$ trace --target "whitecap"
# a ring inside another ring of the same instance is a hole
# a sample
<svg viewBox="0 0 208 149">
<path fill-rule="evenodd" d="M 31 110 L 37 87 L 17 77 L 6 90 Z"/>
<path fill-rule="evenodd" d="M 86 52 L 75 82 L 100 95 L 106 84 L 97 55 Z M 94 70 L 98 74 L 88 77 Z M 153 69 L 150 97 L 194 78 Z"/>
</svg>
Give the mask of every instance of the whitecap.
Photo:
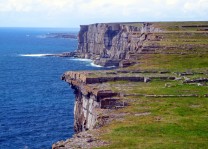
<svg viewBox="0 0 208 149">
<path fill-rule="evenodd" d="M 96 67 L 104 67 L 100 65 L 97 65 L 92 62 L 93 63 L 90 63 L 91 66 Z"/>
<path fill-rule="evenodd" d="M 94 64 L 93 60 L 89 59 L 73 58 L 68 59 L 71 60 L 78 61 L 89 62 L 90 62 L 90 66 L 89 64 L 86 66 L 98 67 L 102 67 L 104 66 Z"/>
<path fill-rule="evenodd" d="M 27 57 L 43 57 L 51 54 L 20 54 L 20 56 Z"/>
<path fill-rule="evenodd" d="M 87 59 L 75 58 L 71 58 L 70 60 L 78 61 L 91 62 L 93 61 L 91 59 Z"/>
</svg>

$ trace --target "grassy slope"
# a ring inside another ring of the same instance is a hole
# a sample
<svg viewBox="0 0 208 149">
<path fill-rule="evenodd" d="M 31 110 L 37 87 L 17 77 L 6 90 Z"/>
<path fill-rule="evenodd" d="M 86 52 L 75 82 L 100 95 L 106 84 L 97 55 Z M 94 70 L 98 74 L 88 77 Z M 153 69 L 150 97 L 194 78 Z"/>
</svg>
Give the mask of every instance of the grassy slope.
<svg viewBox="0 0 208 149">
<path fill-rule="evenodd" d="M 128 149 L 142 148 L 208 148 L 208 98 L 203 97 L 204 94 L 208 94 L 208 86 L 202 86 L 183 84 L 182 80 L 174 81 L 166 81 L 154 80 L 149 83 L 115 82 L 107 83 L 114 90 L 129 94 L 132 93 L 142 94 L 175 95 L 197 94 L 201 97 L 168 97 L 164 98 L 142 97 L 125 97 L 124 100 L 130 103 L 130 106 L 115 111 L 115 113 L 126 113 L 126 115 L 123 119 L 119 119 L 102 128 L 100 133 L 102 133 L 101 138 L 111 142 L 111 145 L 101 148 L 130 148 Z M 160 46 L 173 47 L 175 48 L 162 48 L 158 49 L 158 54 L 146 54 L 138 56 L 139 63 L 134 66 L 127 68 L 129 70 L 168 70 L 171 74 L 174 72 L 182 72 L 186 71 L 191 72 L 204 72 L 203 76 L 198 74 L 189 77 L 194 78 L 207 77 L 208 67 L 208 32 L 201 32 L 202 27 L 181 27 L 185 25 L 208 25 L 208 22 L 195 22 L 181 23 L 175 22 L 173 23 L 156 23 L 155 26 L 160 27 L 168 31 L 172 31 L 175 33 L 158 33 L 157 36 L 162 36 L 162 40 L 153 42 L 147 42 L 144 44 L 155 44 Z M 167 82 L 170 86 L 168 87 L 164 87 Z M 167 52 L 171 52 L 175 54 L 167 54 Z"/>
</svg>

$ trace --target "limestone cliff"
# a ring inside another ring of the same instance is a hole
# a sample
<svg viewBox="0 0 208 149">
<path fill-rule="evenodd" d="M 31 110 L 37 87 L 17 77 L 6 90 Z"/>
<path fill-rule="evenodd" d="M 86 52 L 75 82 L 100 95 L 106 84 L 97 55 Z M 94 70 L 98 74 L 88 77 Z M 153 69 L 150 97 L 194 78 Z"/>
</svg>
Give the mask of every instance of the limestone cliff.
<svg viewBox="0 0 208 149">
<path fill-rule="evenodd" d="M 128 66 L 134 63 L 134 55 L 142 53 L 147 47 L 143 43 L 153 40 L 157 40 L 157 36 L 152 35 L 152 33 L 157 32 L 161 32 L 161 30 L 152 26 L 152 24 L 148 23 L 137 23 L 137 26 L 132 25 L 129 23 L 123 24 L 125 23 L 99 23 L 101 24 L 83 25 L 81 26 L 80 31 L 78 35 L 78 48 L 75 53 L 73 53 L 75 57 L 91 59 L 93 60 L 95 64 L 106 66 L 119 66 L 123 67 Z M 109 115 L 114 113 L 110 110 L 118 108 L 123 107 L 127 104 L 121 101 L 121 94 L 114 92 L 109 88 L 109 89 L 102 83 L 110 81 L 121 81 L 148 82 L 150 78 L 141 77 L 137 75 L 133 75 L 129 76 L 125 74 L 113 74 L 106 72 L 100 76 L 96 76 L 98 73 L 84 72 L 66 72 L 62 77 L 62 79 L 71 85 L 75 92 L 74 121 L 74 128 L 75 132 L 79 134 L 87 130 L 92 130 L 103 125 L 110 120 Z M 75 134 L 72 139 L 64 142 L 59 142 L 53 145 L 53 149 L 62 147 L 67 148 L 74 148 L 77 139 L 84 138 L 81 144 L 86 141 L 84 137 L 79 137 Z M 100 143 L 96 138 L 96 139 L 100 145 Z M 101 142 L 101 146 L 103 145 Z"/>
<path fill-rule="evenodd" d="M 88 130 L 92 130 L 92 129 L 100 126 L 104 123 L 103 118 L 105 119 L 105 113 L 110 110 L 123 107 L 127 104 L 121 101 L 122 96 L 126 96 L 122 93 L 118 93 L 112 90 L 107 84 L 109 82 L 123 81 L 138 82 L 143 82 L 147 83 L 153 79 L 168 80 L 173 80 L 176 78 L 170 75 L 168 76 L 165 74 L 161 74 L 157 76 L 149 76 L 141 75 L 141 72 L 137 71 L 117 71 L 87 71 L 83 72 L 83 71 L 77 72 L 69 71 L 64 73 L 62 79 L 71 85 L 72 89 L 74 89 L 75 96 L 74 117 L 74 124 L 75 132 L 80 132 Z M 143 96 L 142 94 L 139 96 Z"/>
<path fill-rule="evenodd" d="M 142 52 L 145 48 L 143 45 L 144 42 L 150 39 L 149 37 L 148 39 L 149 33 L 160 32 L 161 30 L 152 26 L 152 24 L 148 23 L 137 23 L 137 27 L 127 23 L 126 24 L 120 23 L 106 23 L 108 24 L 99 23 L 101 24 L 83 25 L 81 26 L 80 31 L 78 35 L 78 50 L 77 48 L 78 57 L 92 59 L 97 64 L 104 66 L 110 66 L 112 65 L 117 66 L 122 65 L 121 61 L 124 60 L 131 60 L 132 62 L 132 53 L 138 53 Z"/>
<path fill-rule="evenodd" d="M 53 145 L 52 149 L 67 148 L 94 148 L 106 145 L 111 142 L 100 141 L 100 131 L 103 133 L 99 127 L 116 120 L 120 121 L 124 121 L 124 116 L 134 114 L 135 118 L 142 116 L 151 116 L 151 121 L 161 122 L 166 126 L 166 121 L 161 120 L 161 116 L 155 116 L 154 110 L 146 111 L 149 107 L 149 103 L 145 108 L 140 108 L 146 105 L 139 102 L 144 96 L 144 103 L 150 98 L 149 102 L 154 102 L 156 98 L 183 98 L 192 97 L 196 98 L 207 97 L 207 95 L 198 95 L 198 90 L 196 94 L 189 94 L 188 86 L 183 84 L 192 83 L 190 84 L 198 83 L 197 87 L 206 85 L 207 80 L 207 67 L 203 66 L 207 63 L 207 25 L 190 25 L 190 21 L 184 24 L 171 22 L 161 23 L 111 23 L 86 25 L 81 26 L 78 38 L 78 48 L 75 52 L 57 56 L 72 56 L 91 59 L 97 64 L 105 66 L 119 66 L 124 67 L 135 64 L 131 67 L 108 71 L 80 72 L 65 72 L 62 79 L 71 85 L 75 92 L 74 121 L 74 126 L 76 134 L 71 138 L 65 141 L 59 141 Z M 187 65 L 182 59 L 188 62 L 195 59 L 192 57 L 198 57 L 199 59 L 194 61 L 197 65 L 195 73 L 197 77 L 206 76 L 206 77 L 193 80 L 187 77 L 193 75 L 189 68 L 190 64 Z M 123 108 L 128 105 L 131 109 L 145 109 L 127 112 L 117 112 L 119 108 Z M 198 73 L 198 65 L 197 61 L 206 57 L 201 69 L 206 69 Z M 155 83 L 158 83 L 158 86 L 161 90 L 155 93 Z M 140 86 L 138 82 L 146 82 L 141 84 L 148 87 L 146 89 Z M 135 126 L 140 125 L 139 121 L 135 121 Z M 177 90 L 179 85 L 184 89 Z M 173 102 L 164 105 L 173 105 Z M 160 104 L 161 101 L 153 104 Z M 150 140 L 153 137 L 151 133 Z M 170 89 L 174 91 L 170 93 Z M 128 119 L 125 123 L 129 123 Z M 193 29 L 195 26 L 195 32 Z M 146 118 L 144 123 L 146 124 Z M 117 138 L 115 138 L 117 143 Z"/>
<path fill-rule="evenodd" d="M 161 74 L 158 76 L 142 76 L 140 71 L 124 71 L 116 70 L 118 71 L 112 70 L 114 71 L 84 71 L 86 72 L 80 71 L 76 72 L 68 71 L 63 74 L 62 79 L 71 85 L 72 89 L 74 89 L 75 96 L 74 115 L 74 129 L 76 133 L 72 138 L 65 141 L 60 141 L 53 145 L 53 149 L 66 148 L 66 149 L 77 148 L 90 148 L 107 145 L 105 144 L 107 143 L 99 139 L 99 134 L 97 134 L 98 128 L 116 119 L 122 118 L 122 114 L 115 114 L 115 110 L 120 109 L 118 108 L 123 108 L 129 104 L 121 98 L 128 96 L 147 96 L 142 94 L 138 95 L 134 94 L 128 95 L 120 92 L 116 92 L 112 90 L 111 86 L 109 86 L 108 82 L 124 81 L 137 82 L 149 82 L 153 79 L 169 80 L 173 80 L 176 78 L 172 76 L 168 76 L 165 74 Z M 148 71 L 144 73 L 149 73 Z"/>
<path fill-rule="evenodd" d="M 99 114 L 103 112 L 102 111 L 101 109 L 105 109 L 109 106 L 109 102 L 115 102 L 116 98 L 112 98 L 115 96 L 118 96 L 118 93 L 115 93 L 109 90 L 103 89 L 97 85 L 96 78 L 89 77 L 90 73 L 91 72 L 67 72 L 62 76 L 62 80 L 68 82 L 75 91 L 75 96 L 74 117 L 74 128 L 75 132 L 80 132 L 88 130 L 91 130 L 102 123 L 99 120 Z M 111 99 L 108 98 L 110 97 Z"/>
</svg>

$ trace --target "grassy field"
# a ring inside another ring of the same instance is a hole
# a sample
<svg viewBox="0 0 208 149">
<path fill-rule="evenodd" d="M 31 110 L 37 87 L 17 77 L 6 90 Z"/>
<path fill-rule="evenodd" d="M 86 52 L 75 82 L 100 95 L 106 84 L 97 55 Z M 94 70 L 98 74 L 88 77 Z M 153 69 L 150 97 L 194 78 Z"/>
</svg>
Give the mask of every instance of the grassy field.
<svg viewBox="0 0 208 149">
<path fill-rule="evenodd" d="M 138 54 L 137 64 L 124 69 L 127 70 L 137 70 L 160 71 L 169 71 L 170 75 L 174 74 L 181 79 L 177 80 L 153 80 L 149 83 L 137 82 L 129 82 L 123 81 L 106 83 L 113 91 L 120 92 L 124 94 L 137 94 L 139 95 L 123 97 L 123 100 L 130 105 L 122 109 L 118 109 L 113 112 L 118 113 L 122 113 L 125 115 L 123 118 L 117 119 L 102 128 L 99 133 L 103 135 L 99 136 L 111 144 L 105 147 L 101 147 L 100 149 L 108 148 L 111 149 L 142 149 L 146 148 L 153 149 L 174 149 L 178 148 L 183 149 L 208 149 L 208 97 L 204 96 L 208 94 L 208 84 L 201 85 L 193 84 L 185 84 L 182 82 L 186 79 L 208 78 L 208 31 L 204 31 L 208 28 L 208 22 L 173 22 L 159 23 L 154 23 L 154 27 L 159 27 L 167 32 L 155 34 L 151 36 L 158 36 L 163 40 L 155 41 L 147 41 L 143 44 L 146 46 L 155 45 L 159 47 L 154 53 L 146 54 Z M 141 95 L 196 95 L 199 97 L 152 97 L 138 96 Z M 191 72 L 193 75 L 181 77 L 177 74 L 184 72 Z M 141 26 L 141 24 L 133 24 L 136 26 Z M 160 75 L 156 73 L 155 76 Z"/>
<path fill-rule="evenodd" d="M 175 72 L 192 71 L 196 71 L 203 72 L 208 71 L 208 67 L 207 69 L 208 63 L 207 56 L 208 54 L 198 54 L 180 55 L 174 54 L 170 55 L 166 54 L 147 54 L 149 55 L 144 55 L 140 61 L 140 63 L 127 69 L 139 69 L 137 68 L 144 70 L 166 70 Z"/>
<path fill-rule="evenodd" d="M 180 94 L 195 94 L 202 95 L 199 97 L 170 97 L 166 98 L 140 97 L 131 96 L 129 97 L 125 97 L 123 100 L 130 103 L 128 107 L 114 111 L 117 113 L 124 113 L 127 115 L 122 119 L 116 120 L 112 123 L 102 128 L 103 136 L 102 134 L 102 139 L 110 141 L 111 145 L 103 148 L 126 148 L 130 149 L 141 148 L 202 148 L 208 148 L 208 98 L 204 98 L 203 95 L 207 93 L 208 86 L 202 86 L 198 87 L 195 85 L 189 85 L 185 84 L 183 85 L 178 82 L 170 81 L 159 81 L 157 80 L 150 83 L 133 83 L 133 84 L 126 82 L 117 82 L 117 85 L 112 83 L 115 88 L 120 85 L 120 91 L 128 93 L 151 94 L 179 95 Z M 172 87 L 165 87 L 165 83 L 168 83 L 172 85 Z M 124 86 L 128 86 L 128 89 L 124 88 Z"/>
<path fill-rule="evenodd" d="M 115 82 L 111 82 L 110 85 L 114 92 L 121 92 L 125 94 L 139 94 L 148 95 L 185 95 L 196 94 L 200 96 L 203 96 L 207 94 L 208 92 L 208 87 L 206 86 L 197 86 L 197 84 L 183 84 L 182 81 L 172 81 L 152 80 L 152 81 L 148 83 L 140 82 L 129 82 L 125 81 Z"/>
<path fill-rule="evenodd" d="M 128 113 L 126 117 L 122 120 L 116 121 L 109 125 L 103 128 L 104 132 L 108 131 L 110 132 L 102 136 L 105 139 L 111 142 L 111 145 L 106 148 L 110 148 L 151 148 L 204 148 L 208 148 L 208 110 L 207 112 L 208 104 L 208 98 L 193 98 L 189 97 L 187 98 L 146 98 L 136 98 L 131 106 L 125 109 L 120 110 L 116 112 L 124 112 Z"/>
</svg>

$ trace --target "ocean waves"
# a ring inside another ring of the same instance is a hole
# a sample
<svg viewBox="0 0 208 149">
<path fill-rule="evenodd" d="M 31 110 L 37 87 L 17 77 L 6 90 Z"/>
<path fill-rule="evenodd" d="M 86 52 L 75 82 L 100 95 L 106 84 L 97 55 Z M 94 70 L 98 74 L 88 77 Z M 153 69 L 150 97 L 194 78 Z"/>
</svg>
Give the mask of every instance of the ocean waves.
<svg viewBox="0 0 208 149">
<path fill-rule="evenodd" d="M 96 67 L 104 67 L 100 65 L 96 65 L 93 60 L 89 59 L 73 58 L 72 58 L 69 60 L 76 61 L 86 62 L 87 66 Z"/>
<path fill-rule="evenodd" d="M 76 61 L 85 63 L 86 66 L 94 67 L 101 68 L 105 68 L 103 66 L 95 64 L 93 60 L 89 59 L 77 58 L 73 58 L 69 57 L 71 58 L 67 58 L 67 60 L 72 61 Z M 19 56 L 24 57 L 46 57 L 54 55 L 55 54 L 51 54 L 48 53 L 44 54 L 19 54 Z M 105 67 L 108 68 L 114 68 L 114 66 L 109 66 L 111 67 Z"/>
<path fill-rule="evenodd" d="M 49 53 L 45 54 L 21 54 L 18 56 L 27 57 L 42 57 L 50 55 Z"/>
<path fill-rule="evenodd" d="M 89 64 L 93 67 L 104 67 L 100 65 L 97 65 L 92 62 L 92 63 Z"/>
</svg>

